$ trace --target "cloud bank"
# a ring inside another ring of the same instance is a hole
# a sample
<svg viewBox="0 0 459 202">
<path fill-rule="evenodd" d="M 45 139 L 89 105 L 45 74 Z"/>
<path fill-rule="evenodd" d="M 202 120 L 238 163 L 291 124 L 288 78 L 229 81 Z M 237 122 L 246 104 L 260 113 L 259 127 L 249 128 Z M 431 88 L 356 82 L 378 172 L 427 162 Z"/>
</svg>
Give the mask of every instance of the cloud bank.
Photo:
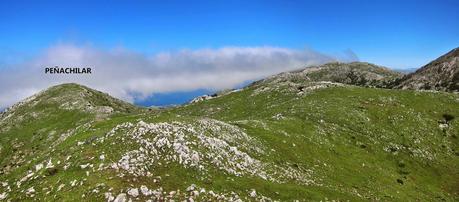
<svg viewBox="0 0 459 202">
<path fill-rule="evenodd" d="M 163 93 L 181 91 L 190 91 L 198 89 L 208 89 L 215 90 L 232 88 L 246 81 L 258 79 L 274 74 L 299 68 L 334 61 L 357 61 L 356 55 L 349 51 L 340 56 L 330 56 L 311 50 L 297 50 L 285 48 L 264 46 L 260 47 L 226 47 L 215 49 L 182 50 L 148 55 L 120 48 L 111 50 L 103 50 L 88 46 L 83 46 L 64 44 L 58 44 L 47 49 L 40 54 L 28 61 L 0 68 L 0 109 L 9 106 L 50 86 L 65 83 L 73 82 L 85 85 L 108 93 L 116 97 L 129 102 L 146 98 L 155 93 Z M 92 75 L 50 75 L 44 74 L 44 68 L 53 66 L 66 67 L 92 67 Z"/>
</svg>

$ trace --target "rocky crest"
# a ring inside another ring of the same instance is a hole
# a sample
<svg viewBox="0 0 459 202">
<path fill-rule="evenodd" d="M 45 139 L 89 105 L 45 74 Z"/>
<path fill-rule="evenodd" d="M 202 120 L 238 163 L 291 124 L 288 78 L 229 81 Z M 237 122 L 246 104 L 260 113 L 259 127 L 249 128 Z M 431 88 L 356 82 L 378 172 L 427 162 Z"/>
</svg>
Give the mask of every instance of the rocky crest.
<svg viewBox="0 0 459 202">
<path fill-rule="evenodd" d="M 313 66 L 295 71 L 282 73 L 254 83 L 255 84 L 276 83 L 280 83 L 288 81 L 297 83 L 300 82 L 330 82 L 369 87 L 373 87 L 386 88 L 390 87 L 391 83 L 404 76 L 401 73 L 391 70 L 385 67 L 375 65 L 370 63 L 361 62 L 343 63 L 335 62 L 317 66 Z"/>
<path fill-rule="evenodd" d="M 442 91 L 459 92 L 459 48 L 456 48 L 444 55 L 426 65 L 419 69 L 415 72 L 408 75 L 398 82 L 396 84 L 395 88 L 418 90 L 435 90 Z"/>
</svg>

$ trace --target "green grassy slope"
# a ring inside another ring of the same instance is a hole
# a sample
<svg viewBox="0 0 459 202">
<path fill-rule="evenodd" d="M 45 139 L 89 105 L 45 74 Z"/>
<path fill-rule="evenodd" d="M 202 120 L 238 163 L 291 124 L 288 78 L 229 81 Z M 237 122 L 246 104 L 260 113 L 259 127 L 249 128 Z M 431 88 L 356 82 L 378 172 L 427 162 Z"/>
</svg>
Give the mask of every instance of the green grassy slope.
<svg viewBox="0 0 459 202">
<path fill-rule="evenodd" d="M 434 93 L 361 88 L 348 86 L 323 89 L 304 95 L 299 96 L 293 92 L 276 95 L 272 91 L 253 95 L 256 90 L 248 90 L 226 97 L 215 99 L 173 110 L 173 112 L 193 116 L 207 116 L 233 123 L 245 128 L 268 143 L 270 147 L 279 151 L 278 156 L 270 160 L 283 162 L 289 164 L 303 164 L 311 167 L 318 159 L 328 166 L 320 166 L 323 179 L 337 190 L 343 188 L 350 192 L 356 191 L 362 195 L 372 198 L 377 195 L 379 199 L 423 199 L 449 198 L 451 193 L 457 192 L 458 185 L 454 179 L 458 179 L 458 120 L 449 122 L 448 128 L 443 129 L 438 126 L 446 113 L 457 117 L 459 112 L 459 101 L 457 95 L 445 93 Z"/>
<path fill-rule="evenodd" d="M 98 201 L 118 199 L 147 200 L 192 199 L 196 200 L 247 201 L 275 200 L 286 201 L 298 200 L 303 201 L 349 200 L 354 201 L 380 200 L 395 201 L 458 201 L 459 180 L 459 144 L 458 140 L 459 126 L 459 116 L 459 96 L 451 93 L 374 89 L 324 82 L 310 82 L 302 80 L 286 80 L 279 82 L 260 82 L 244 89 L 211 99 L 178 107 L 159 110 L 149 110 L 137 109 L 118 101 L 103 102 L 109 97 L 99 92 L 82 100 L 91 100 L 92 106 L 109 106 L 118 112 L 108 113 L 104 110 L 69 109 L 50 104 L 37 104 L 32 107 L 27 103 L 22 112 L 17 108 L 14 116 L 37 113 L 39 118 L 26 118 L 19 124 L 12 122 L 0 122 L 3 129 L 0 133 L 2 174 L 0 178 L 0 197 L 17 201 L 40 199 L 48 201 L 72 201 L 76 199 L 88 201 Z M 62 98 L 62 92 L 46 93 L 46 101 L 55 97 Z M 66 85 L 61 89 L 82 88 L 76 85 Z"/>
</svg>

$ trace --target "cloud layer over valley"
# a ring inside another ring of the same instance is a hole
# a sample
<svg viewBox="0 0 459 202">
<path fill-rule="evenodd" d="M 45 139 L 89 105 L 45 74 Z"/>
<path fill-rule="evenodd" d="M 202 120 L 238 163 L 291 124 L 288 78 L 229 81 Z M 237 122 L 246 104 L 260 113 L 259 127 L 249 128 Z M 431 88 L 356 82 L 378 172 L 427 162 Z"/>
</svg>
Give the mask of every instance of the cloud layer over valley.
<svg viewBox="0 0 459 202">
<path fill-rule="evenodd" d="M 65 83 L 75 82 L 106 92 L 118 98 L 131 102 L 149 97 L 155 93 L 162 93 L 182 91 L 190 91 L 198 89 L 210 89 L 215 90 L 232 88 L 246 81 L 259 79 L 277 73 L 297 69 L 302 67 L 334 61 L 354 61 L 358 58 L 351 52 L 347 52 L 342 57 L 331 56 L 307 49 L 301 50 L 265 46 L 259 47 L 226 47 L 215 49 L 203 49 L 191 50 L 185 49 L 178 51 L 164 52 L 151 55 L 147 55 L 121 48 L 110 50 L 99 49 L 91 46 L 82 46 L 66 44 L 58 44 L 47 49 L 33 58 L 17 64 L 11 64 L 0 68 L 0 109 L 7 107 L 50 86 Z M 92 75 L 52 75 L 44 73 L 44 67 L 92 67 Z"/>
</svg>

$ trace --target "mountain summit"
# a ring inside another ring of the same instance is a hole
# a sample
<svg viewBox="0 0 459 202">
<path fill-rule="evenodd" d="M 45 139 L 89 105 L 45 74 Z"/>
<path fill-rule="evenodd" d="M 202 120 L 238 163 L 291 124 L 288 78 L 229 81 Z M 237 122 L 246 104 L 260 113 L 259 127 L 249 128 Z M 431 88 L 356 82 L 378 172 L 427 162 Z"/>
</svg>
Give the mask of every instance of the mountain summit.
<svg viewBox="0 0 459 202">
<path fill-rule="evenodd" d="M 69 83 L 67 84 L 63 84 L 51 87 L 32 96 L 6 109 L 4 112 L 0 113 L 0 124 L 5 121 L 11 118 L 14 118 L 16 122 L 24 117 L 30 116 L 33 113 L 37 114 L 42 113 L 49 112 L 52 110 L 73 110 L 85 112 L 98 115 L 115 113 L 120 112 L 130 112 L 138 109 L 133 105 L 112 97 L 105 93 L 88 88 L 88 87 L 73 83 Z"/>
<path fill-rule="evenodd" d="M 442 56 L 403 78 L 396 86 L 396 88 L 408 89 L 421 90 L 439 90 L 444 91 L 459 92 L 459 48 L 456 48 L 446 54 Z"/>
</svg>

